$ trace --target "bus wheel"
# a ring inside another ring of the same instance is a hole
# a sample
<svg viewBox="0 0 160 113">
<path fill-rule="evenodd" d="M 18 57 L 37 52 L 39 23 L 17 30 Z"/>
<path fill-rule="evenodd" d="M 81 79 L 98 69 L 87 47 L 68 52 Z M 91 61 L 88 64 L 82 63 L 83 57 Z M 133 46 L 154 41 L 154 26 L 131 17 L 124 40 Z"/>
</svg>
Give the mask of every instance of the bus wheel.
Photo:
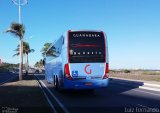
<svg viewBox="0 0 160 113">
<path fill-rule="evenodd" d="M 53 86 L 56 87 L 56 83 L 55 76 L 53 76 Z"/>
<path fill-rule="evenodd" d="M 56 80 L 55 85 L 55 89 L 59 92 L 63 92 L 64 90 L 60 87 L 59 82 L 57 77 L 55 77 L 55 82 Z"/>
<path fill-rule="evenodd" d="M 59 84 L 58 79 L 59 78 L 55 77 L 55 89 L 58 90 L 59 88 Z"/>
</svg>

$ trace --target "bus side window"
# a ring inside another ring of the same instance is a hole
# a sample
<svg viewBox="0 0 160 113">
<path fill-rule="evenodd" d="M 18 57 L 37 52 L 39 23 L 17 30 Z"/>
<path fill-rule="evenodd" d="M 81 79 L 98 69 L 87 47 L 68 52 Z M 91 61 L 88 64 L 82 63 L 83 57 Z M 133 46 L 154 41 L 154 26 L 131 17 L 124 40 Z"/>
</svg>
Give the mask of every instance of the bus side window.
<svg viewBox="0 0 160 113">
<path fill-rule="evenodd" d="M 56 56 L 56 47 L 53 45 L 46 53 L 46 60 L 47 62 L 54 59 Z"/>
</svg>

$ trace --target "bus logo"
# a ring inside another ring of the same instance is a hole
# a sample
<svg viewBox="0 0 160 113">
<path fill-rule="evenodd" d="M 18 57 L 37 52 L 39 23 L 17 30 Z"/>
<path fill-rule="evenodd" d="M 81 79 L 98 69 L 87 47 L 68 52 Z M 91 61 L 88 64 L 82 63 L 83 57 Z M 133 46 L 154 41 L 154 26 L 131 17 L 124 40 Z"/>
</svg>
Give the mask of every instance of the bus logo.
<svg viewBox="0 0 160 113">
<path fill-rule="evenodd" d="M 72 75 L 73 77 L 77 77 L 78 75 L 78 71 L 72 71 Z"/>
<path fill-rule="evenodd" d="M 92 73 L 92 70 L 90 69 L 86 69 L 90 67 L 90 64 L 87 64 L 84 69 L 85 73 L 90 74 Z"/>
</svg>

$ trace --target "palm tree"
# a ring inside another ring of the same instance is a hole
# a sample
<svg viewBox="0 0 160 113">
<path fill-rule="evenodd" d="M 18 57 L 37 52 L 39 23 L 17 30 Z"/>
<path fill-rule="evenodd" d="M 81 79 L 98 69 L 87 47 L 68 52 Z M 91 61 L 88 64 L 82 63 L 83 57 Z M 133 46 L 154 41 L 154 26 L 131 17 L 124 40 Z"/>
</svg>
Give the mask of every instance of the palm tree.
<svg viewBox="0 0 160 113">
<path fill-rule="evenodd" d="M 44 46 L 41 51 L 42 53 L 43 58 L 44 57 L 48 49 L 51 45 L 53 43 L 45 43 Z"/>
<path fill-rule="evenodd" d="M 39 62 L 37 61 L 34 66 L 34 67 L 38 67 Z"/>
<path fill-rule="evenodd" d="M 29 62 L 28 57 L 30 52 L 31 53 L 35 51 L 34 49 L 30 49 L 29 43 L 26 43 L 26 45 L 24 47 L 25 52 L 26 56 L 26 69 L 28 73 Z"/>
<path fill-rule="evenodd" d="M 35 67 L 42 68 L 43 66 L 43 60 L 41 58 L 40 61 L 37 61 L 34 66 Z"/>
<path fill-rule="evenodd" d="M 44 46 L 41 51 L 42 52 L 42 55 L 45 58 L 42 60 L 42 64 L 45 65 L 45 61 L 46 61 L 45 55 L 47 55 L 47 56 L 49 55 L 49 56 L 52 56 L 55 57 L 57 53 L 58 54 L 59 51 L 56 51 L 56 49 L 55 46 L 52 46 L 50 49 L 49 48 L 52 45 L 52 43 L 45 43 Z M 49 50 L 48 50 L 49 49 Z"/>
<path fill-rule="evenodd" d="M 23 45 L 22 41 L 23 42 L 22 40 L 24 36 L 25 30 L 25 28 L 23 24 L 19 24 L 19 23 L 14 22 L 12 23 L 11 23 L 10 27 L 8 27 L 10 28 L 5 31 L 6 33 L 10 33 L 19 38 L 20 50 L 19 48 L 20 53 L 19 51 L 20 55 L 20 59 L 19 70 L 19 80 L 22 80 L 22 75 L 23 61 L 23 47 L 22 49 Z"/>
<path fill-rule="evenodd" d="M 27 56 L 26 57 L 25 68 L 26 66 L 26 72 L 28 72 L 29 63 L 28 58 L 28 54 L 35 51 L 34 49 L 30 49 L 29 43 L 25 42 L 23 42 L 23 55 Z M 19 55 L 19 51 L 20 47 L 19 49 L 20 45 L 19 44 L 15 50 L 17 53 L 12 56 L 18 56 Z"/>
</svg>

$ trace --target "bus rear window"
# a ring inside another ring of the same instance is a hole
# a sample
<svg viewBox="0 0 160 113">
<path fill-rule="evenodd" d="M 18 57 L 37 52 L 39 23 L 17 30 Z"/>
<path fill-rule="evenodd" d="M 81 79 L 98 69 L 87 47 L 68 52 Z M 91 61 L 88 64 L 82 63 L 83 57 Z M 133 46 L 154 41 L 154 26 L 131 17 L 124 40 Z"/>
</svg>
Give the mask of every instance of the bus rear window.
<svg viewBox="0 0 160 113">
<path fill-rule="evenodd" d="M 105 62 L 105 43 L 104 36 L 102 32 L 82 32 L 76 31 L 78 32 L 69 32 L 69 59 L 70 63 L 92 63 L 90 62 L 96 63 L 101 62 Z"/>
</svg>

